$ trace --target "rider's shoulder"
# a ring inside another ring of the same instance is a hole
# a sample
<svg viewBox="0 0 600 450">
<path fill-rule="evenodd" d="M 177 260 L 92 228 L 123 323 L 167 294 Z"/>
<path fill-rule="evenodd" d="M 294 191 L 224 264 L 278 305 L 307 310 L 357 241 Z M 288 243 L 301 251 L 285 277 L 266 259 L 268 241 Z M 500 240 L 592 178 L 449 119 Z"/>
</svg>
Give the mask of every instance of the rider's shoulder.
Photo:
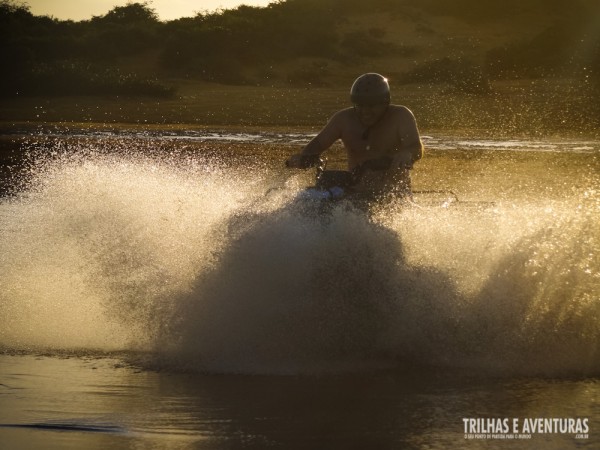
<svg viewBox="0 0 600 450">
<path fill-rule="evenodd" d="M 354 108 L 351 107 L 340 110 L 336 112 L 331 116 L 329 120 L 329 124 L 343 127 L 347 125 L 352 123 L 356 120 L 356 116 L 354 112 Z"/>
<path fill-rule="evenodd" d="M 388 110 L 391 114 L 400 116 L 401 117 L 413 116 L 413 114 L 411 110 L 405 106 L 404 105 L 400 105 L 390 104 Z"/>
<path fill-rule="evenodd" d="M 355 117 L 354 107 L 349 107 L 338 111 L 332 116 L 332 119 L 344 120 L 346 119 Z"/>
</svg>

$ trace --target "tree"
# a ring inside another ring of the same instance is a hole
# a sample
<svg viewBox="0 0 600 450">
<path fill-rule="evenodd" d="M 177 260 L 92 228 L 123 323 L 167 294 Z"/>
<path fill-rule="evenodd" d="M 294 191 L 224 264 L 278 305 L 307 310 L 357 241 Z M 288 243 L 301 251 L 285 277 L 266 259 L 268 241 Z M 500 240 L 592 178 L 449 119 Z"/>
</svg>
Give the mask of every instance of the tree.
<svg viewBox="0 0 600 450">
<path fill-rule="evenodd" d="M 116 6 L 105 15 L 103 16 L 96 16 L 91 20 L 98 21 L 122 24 L 130 24 L 153 23 L 159 22 L 158 16 L 153 8 L 150 7 L 148 2 L 136 3 L 128 3 L 124 6 Z"/>
</svg>

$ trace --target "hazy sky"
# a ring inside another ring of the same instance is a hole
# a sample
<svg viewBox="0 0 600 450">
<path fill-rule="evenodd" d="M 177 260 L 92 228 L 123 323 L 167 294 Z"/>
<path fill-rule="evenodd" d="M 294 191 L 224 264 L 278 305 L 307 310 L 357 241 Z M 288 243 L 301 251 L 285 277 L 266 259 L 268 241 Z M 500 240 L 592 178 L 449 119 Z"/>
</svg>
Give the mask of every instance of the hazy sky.
<svg viewBox="0 0 600 450">
<path fill-rule="evenodd" d="M 24 0 L 23 3 L 29 4 L 31 12 L 35 15 L 48 15 L 60 19 L 85 20 L 95 16 L 104 15 L 115 6 L 123 6 L 131 1 L 125 0 Z M 230 9 L 242 4 L 253 6 L 265 6 L 275 0 L 154 0 L 147 3 L 158 13 L 161 20 L 170 20 L 182 17 L 193 17 L 197 11 L 213 11 L 219 8 Z M 143 4 L 143 0 L 138 1 Z"/>
</svg>

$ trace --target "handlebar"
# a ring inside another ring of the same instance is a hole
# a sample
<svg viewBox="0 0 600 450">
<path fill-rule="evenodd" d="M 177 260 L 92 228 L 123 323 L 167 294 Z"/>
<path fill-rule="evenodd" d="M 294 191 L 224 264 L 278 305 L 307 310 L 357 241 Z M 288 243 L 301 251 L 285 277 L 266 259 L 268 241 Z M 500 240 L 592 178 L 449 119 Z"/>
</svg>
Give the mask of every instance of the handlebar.
<svg viewBox="0 0 600 450">
<path fill-rule="evenodd" d="M 384 157 L 371 159 L 364 162 L 358 166 L 353 171 L 354 174 L 362 174 L 365 170 L 380 171 L 389 169 L 393 159 L 389 155 Z M 325 160 L 319 155 L 299 155 L 299 164 L 292 166 L 296 168 L 305 169 L 317 166 L 323 170 L 325 165 Z M 289 160 L 285 162 L 286 167 L 291 167 Z"/>
<path fill-rule="evenodd" d="M 388 170 L 391 166 L 393 158 L 389 156 L 367 160 L 355 168 L 351 171 L 339 170 L 325 170 L 326 161 L 318 155 L 299 155 L 293 165 L 286 161 L 286 167 L 290 167 L 302 169 L 307 169 L 313 167 L 317 168 L 316 179 L 317 187 L 324 188 L 331 186 L 339 186 L 348 187 L 357 184 L 367 170 L 376 171 L 381 171 Z"/>
<path fill-rule="evenodd" d="M 299 155 L 299 164 L 292 167 L 303 169 L 306 169 L 317 166 L 324 166 L 324 160 L 317 153 L 312 155 Z M 287 168 L 291 167 L 288 159 L 285 164 Z"/>
</svg>

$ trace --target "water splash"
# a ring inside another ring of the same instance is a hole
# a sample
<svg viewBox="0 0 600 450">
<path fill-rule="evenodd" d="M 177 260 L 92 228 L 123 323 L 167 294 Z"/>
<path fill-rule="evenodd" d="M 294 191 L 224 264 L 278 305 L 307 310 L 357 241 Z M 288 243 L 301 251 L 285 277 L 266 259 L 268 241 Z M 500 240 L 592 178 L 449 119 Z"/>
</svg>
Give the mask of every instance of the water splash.
<svg viewBox="0 0 600 450">
<path fill-rule="evenodd" d="M 438 208 L 408 209 L 388 204 L 370 216 L 342 201 L 325 216 L 313 215 L 292 199 L 300 186 L 290 180 L 286 188 L 264 198 L 268 180 L 275 176 L 266 166 L 225 163 L 217 157 L 171 155 L 162 152 L 94 151 L 89 145 L 34 160 L 25 189 L 0 204 L 0 344 L 5 348 L 150 350 L 154 366 L 218 372 L 288 373 L 420 365 L 441 365 L 513 373 L 599 373 L 600 365 L 598 350 L 600 271 L 597 222 L 600 212 L 597 178 L 584 178 L 592 185 L 560 200 L 531 199 L 492 208 Z"/>
<path fill-rule="evenodd" d="M 79 152 L 73 150 L 37 160 L 30 169 L 27 189 L 13 198 L 3 201 L 0 219 L 2 225 L 0 262 L 2 275 L 1 342 L 7 346 L 123 348 L 132 345 L 140 349 L 152 341 L 152 335 L 164 319 L 172 295 L 186 289 L 197 273 L 210 264 L 212 251 L 218 245 L 214 235 L 219 223 L 240 200 L 240 192 L 234 189 L 231 177 L 243 178 L 240 173 L 227 172 L 215 161 L 189 161 L 184 171 L 169 157 L 145 157 L 138 154 L 107 154 L 86 148 Z"/>
</svg>

